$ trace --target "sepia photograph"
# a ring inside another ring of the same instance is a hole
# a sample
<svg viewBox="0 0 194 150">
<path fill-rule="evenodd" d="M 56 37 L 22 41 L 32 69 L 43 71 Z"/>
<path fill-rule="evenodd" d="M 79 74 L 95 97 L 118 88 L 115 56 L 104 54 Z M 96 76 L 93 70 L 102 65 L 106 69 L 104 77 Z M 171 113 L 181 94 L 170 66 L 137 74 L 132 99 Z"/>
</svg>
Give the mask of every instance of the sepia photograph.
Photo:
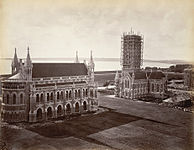
<svg viewBox="0 0 194 150">
<path fill-rule="evenodd" d="M 0 0 L 0 130 L 0 150 L 194 150 L 194 35 L 194 0 L 162 0 L 52 0 Z"/>
</svg>

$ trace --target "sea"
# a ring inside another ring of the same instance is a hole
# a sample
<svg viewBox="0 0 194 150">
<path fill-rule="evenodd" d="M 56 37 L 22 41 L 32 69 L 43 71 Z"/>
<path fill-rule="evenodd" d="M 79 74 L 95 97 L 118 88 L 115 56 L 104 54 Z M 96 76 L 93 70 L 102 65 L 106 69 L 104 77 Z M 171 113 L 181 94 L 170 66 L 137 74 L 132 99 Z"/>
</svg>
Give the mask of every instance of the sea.
<svg viewBox="0 0 194 150">
<path fill-rule="evenodd" d="M 94 58 L 95 66 L 95 71 L 110 71 L 121 70 L 121 68 L 120 61 L 112 60 L 97 60 L 96 62 Z M 11 73 L 11 64 L 12 60 L 10 59 L 0 59 L 0 75 L 4 74 L 8 74 Z M 143 63 L 142 67 L 156 67 L 165 68 L 175 64 L 167 62 L 159 62 L 153 61 L 155 62 L 149 61 L 143 61 Z M 73 59 L 41 59 L 33 59 L 32 57 L 32 62 L 35 63 L 41 63 L 45 62 L 50 63 L 70 63 L 74 61 Z M 82 60 L 79 62 L 83 62 L 83 60 Z M 88 63 L 88 61 L 85 62 Z"/>
</svg>

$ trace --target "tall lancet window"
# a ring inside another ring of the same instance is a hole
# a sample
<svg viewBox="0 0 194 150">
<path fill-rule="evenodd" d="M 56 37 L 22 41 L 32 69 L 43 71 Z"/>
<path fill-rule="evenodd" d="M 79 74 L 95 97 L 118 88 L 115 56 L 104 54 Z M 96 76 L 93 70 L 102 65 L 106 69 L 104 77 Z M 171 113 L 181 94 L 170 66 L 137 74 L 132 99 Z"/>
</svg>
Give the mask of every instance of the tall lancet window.
<svg viewBox="0 0 194 150">
<path fill-rule="evenodd" d="M 16 94 L 13 94 L 13 104 L 16 104 Z"/>
</svg>

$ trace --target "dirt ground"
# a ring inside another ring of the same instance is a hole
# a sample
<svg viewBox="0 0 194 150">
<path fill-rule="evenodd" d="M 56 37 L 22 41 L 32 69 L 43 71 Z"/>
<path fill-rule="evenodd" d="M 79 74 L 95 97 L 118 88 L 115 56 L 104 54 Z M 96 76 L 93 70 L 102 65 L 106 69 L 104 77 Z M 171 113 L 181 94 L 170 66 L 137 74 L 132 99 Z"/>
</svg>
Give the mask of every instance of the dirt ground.
<svg viewBox="0 0 194 150">
<path fill-rule="evenodd" d="M 110 95 L 101 95 L 99 98 L 99 103 L 100 109 L 99 113 L 80 116 L 67 120 L 60 120 L 50 121 L 46 123 L 27 124 L 11 124 L 13 125 L 2 123 L 1 126 L 1 141 L 5 141 L 7 149 L 13 149 L 17 150 L 22 149 L 32 150 L 36 149 L 40 150 L 49 149 L 55 150 L 82 149 L 82 150 L 89 149 L 97 149 L 101 150 L 105 149 L 140 150 L 193 150 L 193 114 L 188 112 L 162 106 L 156 104 L 138 101 L 127 100 L 127 99 L 116 98 Z"/>
<path fill-rule="evenodd" d="M 63 137 L 63 138 L 72 136 L 82 138 L 86 138 L 88 135 L 102 131 L 113 127 L 128 123 L 140 119 L 139 117 L 132 116 L 127 114 L 123 114 L 109 110 L 98 114 L 92 114 L 85 116 L 81 116 L 74 118 L 70 120 L 65 120 L 61 122 L 55 123 L 56 122 L 51 122 L 43 125 L 39 124 L 32 126 L 27 127 L 27 129 L 37 133 L 43 136 L 54 138 L 55 137 Z"/>
</svg>

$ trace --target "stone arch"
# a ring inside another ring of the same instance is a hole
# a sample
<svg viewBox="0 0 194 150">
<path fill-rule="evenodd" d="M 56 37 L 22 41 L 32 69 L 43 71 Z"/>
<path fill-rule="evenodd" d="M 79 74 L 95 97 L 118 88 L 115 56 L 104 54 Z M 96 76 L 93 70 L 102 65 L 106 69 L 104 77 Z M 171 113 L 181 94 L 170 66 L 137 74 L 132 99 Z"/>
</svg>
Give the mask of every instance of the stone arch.
<svg viewBox="0 0 194 150">
<path fill-rule="evenodd" d="M 61 90 L 60 95 L 60 96 L 63 101 L 64 97 L 64 92 L 62 91 Z"/>
<path fill-rule="evenodd" d="M 16 104 L 17 102 L 17 94 L 14 92 L 12 95 L 12 104 Z"/>
<path fill-rule="evenodd" d="M 85 100 L 82 105 L 83 105 L 83 110 L 85 110 L 86 112 L 87 108 L 87 102 Z"/>
<path fill-rule="evenodd" d="M 52 91 L 50 94 L 50 99 L 51 101 L 54 100 L 54 93 Z"/>
<path fill-rule="evenodd" d="M 75 111 L 75 112 L 79 112 L 79 108 L 80 110 L 79 106 L 80 108 L 79 102 L 75 102 L 75 107 L 74 105 Z"/>
<path fill-rule="evenodd" d="M 60 98 L 60 94 L 58 90 L 57 92 L 57 100 L 61 99 Z"/>
<path fill-rule="evenodd" d="M 66 107 L 66 113 L 71 113 L 71 104 L 69 103 L 67 103 L 65 107 Z"/>
<path fill-rule="evenodd" d="M 81 98 L 81 91 L 82 90 L 78 89 L 78 98 Z"/>
<path fill-rule="evenodd" d="M 93 97 L 93 89 L 90 89 L 90 97 Z"/>
<path fill-rule="evenodd" d="M 62 105 L 60 103 L 57 107 L 57 117 L 61 116 L 63 113 Z"/>
<path fill-rule="evenodd" d="M 76 89 L 75 91 L 75 99 L 77 99 L 77 98 L 78 93 Z"/>
<path fill-rule="evenodd" d="M 40 102 L 39 94 L 36 94 L 36 101 L 37 103 Z"/>
<path fill-rule="evenodd" d="M 47 101 L 51 100 L 50 99 L 50 93 L 47 93 Z"/>
<path fill-rule="evenodd" d="M 43 110 L 40 108 L 38 108 L 36 112 L 36 117 L 37 121 L 44 119 L 43 118 Z"/>
<path fill-rule="evenodd" d="M 53 111 L 51 110 L 53 110 L 51 106 L 48 106 L 46 110 L 47 110 L 47 117 L 48 119 L 53 117 Z"/>
<path fill-rule="evenodd" d="M 86 96 L 85 91 L 85 89 L 82 90 L 83 94 L 83 98 L 84 97 Z"/>
<path fill-rule="evenodd" d="M 68 101 L 68 99 L 69 94 L 67 90 L 65 93 L 65 97 Z"/>
<path fill-rule="evenodd" d="M 70 100 L 72 97 L 72 91 L 70 90 L 68 96 Z"/>
<path fill-rule="evenodd" d="M 20 100 L 20 104 L 24 104 L 24 93 L 23 92 L 19 94 L 21 95 L 19 96 Z"/>
<path fill-rule="evenodd" d="M 6 96 L 6 103 L 9 104 L 10 104 L 10 93 L 7 93 Z"/>
<path fill-rule="evenodd" d="M 44 94 L 42 92 L 40 95 L 40 101 L 43 102 L 44 102 Z"/>
</svg>

